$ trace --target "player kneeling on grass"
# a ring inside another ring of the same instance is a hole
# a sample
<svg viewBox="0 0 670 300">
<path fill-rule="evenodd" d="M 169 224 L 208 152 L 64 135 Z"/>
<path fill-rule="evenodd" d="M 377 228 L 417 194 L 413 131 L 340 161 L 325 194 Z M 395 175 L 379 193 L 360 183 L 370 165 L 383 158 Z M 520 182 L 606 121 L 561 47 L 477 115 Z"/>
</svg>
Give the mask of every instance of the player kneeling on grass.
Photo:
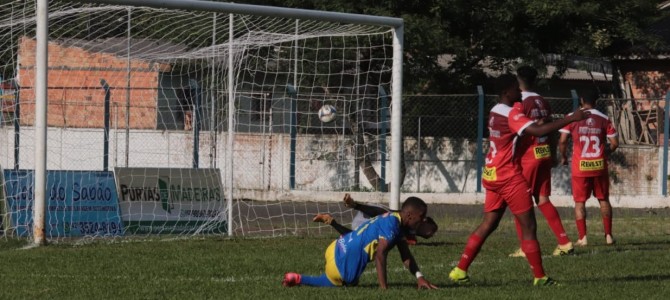
<svg viewBox="0 0 670 300">
<path fill-rule="evenodd" d="M 347 192 L 344 197 L 343 201 L 347 207 L 355 209 L 360 213 L 368 217 L 366 218 L 360 218 L 356 217 L 352 223 L 352 228 L 356 228 L 359 226 L 369 218 L 378 216 L 391 211 L 382 207 L 357 203 L 353 199 Z M 416 244 L 416 236 L 428 239 L 434 235 L 438 229 L 438 227 L 434 220 L 430 217 L 426 217 L 415 231 L 410 230 L 404 234 L 407 244 L 412 245 Z M 323 213 L 325 214 L 317 214 L 312 221 L 319 222 L 329 225 L 341 234 L 346 234 L 353 230 L 349 228 L 345 227 L 340 224 L 329 214 Z"/>
<path fill-rule="evenodd" d="M 418 287 L 432 289 L 437 288 L 422 276 L 419 270 L 418 266 L 402 236 L 404 230 L 416 230 L 421 224 L 427 212 L 427 206 L 424 201 L 416 197 L 409 197 L 403 204 L 400 212 L 390 212 L 371 219 L 361 225 L 355 230 L 341 236 L 330 244 L 325 253 L 325 274 L 318 276 L 310 276 L 294 273 L 285 273 L 282 285 L 289 287 L 299 285 L 303 285 L 325 287 L 352 286 L 356 285 L 367 264 L 371 261 L 375 261 L 379 285 L 383 289 L 387 289 L 387 281 L 386 268 L 388 252 L 397 244 L 402 260 L 412 274 L 416 275 Z"/>
</svg>

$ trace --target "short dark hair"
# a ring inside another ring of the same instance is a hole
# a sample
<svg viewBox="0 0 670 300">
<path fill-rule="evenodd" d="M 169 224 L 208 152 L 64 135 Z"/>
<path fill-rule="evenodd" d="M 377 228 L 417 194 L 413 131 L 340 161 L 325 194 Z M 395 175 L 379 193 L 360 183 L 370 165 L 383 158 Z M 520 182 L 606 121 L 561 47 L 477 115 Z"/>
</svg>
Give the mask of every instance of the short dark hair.
<svg viewBox="0 0 670 300">
<path fill-rule="evenodd" d="M 583 102 L 584 103 L 593 106 L 597 103 L 596 102 L 600 97 L 599 93 L 597 91 L 593 90 L 592 90 L 585 93 L 584 94 L 581 98 Z"/>
<path fill-rule="evenodd" d="M 427 211 L 427 204 L 421 199 L 417 197 L 408 197 L 403 203 L 401 209 L 410 208 L 412 208 L 420 211 L 424 213 L 424 215 Z"/>
<path fill-rule="evenodd" d="M 514 75 L 507 73 L 498 77 L 496 81 L 496 91 L 501 95 L 507 90 L 512 87 L 517 85 L 518 83 L 517 79 Z"/>
<path fill-rule="evenodd" d="M 534 86 L 537 78 L 538 73 L 536 69 L 532 67 L 528 66 L 522 66 L 516 69 L 518 79 L 527 86 Z"/>
<path fill-rule="evenodd" d="M 424 220 L 425 223 L 434 228 L 434 231 L 436 231 L 438 230 L 438 226 L 434 219 L 430 217 L 426 217 Z"/>
</svg>

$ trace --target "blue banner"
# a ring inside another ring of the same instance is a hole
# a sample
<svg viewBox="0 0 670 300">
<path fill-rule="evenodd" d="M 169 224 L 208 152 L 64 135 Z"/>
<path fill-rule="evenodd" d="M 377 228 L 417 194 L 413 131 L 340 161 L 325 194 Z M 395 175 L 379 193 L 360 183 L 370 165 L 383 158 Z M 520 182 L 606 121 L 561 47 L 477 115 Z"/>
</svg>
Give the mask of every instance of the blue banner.
<svg viewBox="0 0 670 300">
<path fill-rule="evenodd" d="M 112 172 L 94 171 L 48 171 L 46 194 L 47 199 L 45 235 L 50 238 L 59 237 L 96 236 L 115 236 L 122 235 L 123 231 L 114 176 Z M 28 236 L 32 231 L 33 222 L 34 184 L 34 174 L 32 170 L 8 170 L 4 170 L 5 189 L 9 221 L 17 236 Z"/>
</svg>

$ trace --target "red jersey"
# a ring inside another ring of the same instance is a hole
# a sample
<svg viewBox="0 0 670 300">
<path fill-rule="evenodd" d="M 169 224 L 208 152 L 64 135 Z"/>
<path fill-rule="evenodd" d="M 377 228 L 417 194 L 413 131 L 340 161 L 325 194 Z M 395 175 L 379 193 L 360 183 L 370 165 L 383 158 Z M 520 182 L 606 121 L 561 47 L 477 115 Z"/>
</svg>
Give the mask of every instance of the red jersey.
<svg viewBox="0 0 670 300">
<path fill-rule="evenodd" d="M 607 142 L 607 138 L 617 137 L 616 130 L 606 115 L 594 109 L 589 109 L 590 115 L 587 119 L 577 122 L 572 123 L 559 130 L 562 133 L 571 134 L 573 142 L 572 169 L 572 176 L 577 177 L 595 177 L 607 174 L 607 161 L 605 155 L 605 149 Z"/>
<path fill-rule="evenodd" d="M 490 135 L 489 140 L 490 147 L 486 158 L 486 162 L 483 174 L 483 182 L 486 189 L 487 182 L 501 181 L 516 175 L 521 176 L 521 167 L 518 163 L 518 154 L 516 153 L 516 144 L 518 137 L 522 135 L 524 130 L 534 122 L 525 115 L 520 103 L 516 103 L 513 108 L 503 104 L 498 104 L 491 109 L 488 122 Z"/>
<path fill-rule="evenodd" d="M 526 136 L 521 139 L 520 150 L 522 154 L 522 160 L 542 161 L 551 159 L 551 154 L 548 136 L 537 137 L 533 136 Z M 522 105 L 524 114 L 532 120 L 536 121 L 548 119 L 551 115 L 551 109 L 549 104 L 541 95 L 531 92 L 524 92 L 522 94 Z"/>
</svg>

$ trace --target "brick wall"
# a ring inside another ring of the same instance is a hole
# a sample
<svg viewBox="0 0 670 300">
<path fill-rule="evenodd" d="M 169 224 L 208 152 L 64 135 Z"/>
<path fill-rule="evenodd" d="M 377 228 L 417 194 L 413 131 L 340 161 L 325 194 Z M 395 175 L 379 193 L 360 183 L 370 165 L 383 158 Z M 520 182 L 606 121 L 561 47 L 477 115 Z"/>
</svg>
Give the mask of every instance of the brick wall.
<svg viewBox="0 0 670 300">
<path fill-rule="evenodd" d="M 48 126 L 83 128 L 104 128 L 104 92 L 99 81 L 104 78 L 111 88 L 112 125 L 118 119 L 118 128 L 125 128 L 126 109 L 127 59 L 105 53 L 92 53 L 76 47 L 66 47 L 53 43 L 49 43 L 48 119 Z M 166 66 L 139 60 L 131 60 L 130 101 L 130 129 L 152 129 L 156 127 L 158 86 L 158 73 Z M 19 65 L 18 83 L 21 88 L 20 100 L 21 104 L 21 124 L 31 126 L 34 122 L 35 100 L 34 84 L 35 68 L 35 54 L 36 40 L 24 37 L 20 39 L 18 59 Z M 113 108 L 117 105 L 118 109 Z"/>
</svg>

